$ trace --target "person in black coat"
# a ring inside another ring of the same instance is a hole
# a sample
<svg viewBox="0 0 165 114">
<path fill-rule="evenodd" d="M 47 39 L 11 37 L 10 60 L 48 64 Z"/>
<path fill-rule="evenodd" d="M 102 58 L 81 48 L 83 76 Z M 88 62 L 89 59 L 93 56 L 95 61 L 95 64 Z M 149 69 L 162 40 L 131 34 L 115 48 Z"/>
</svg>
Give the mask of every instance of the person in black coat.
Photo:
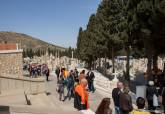
<svg viewBox="0 0 165 114">
<path fill-rule="evenodd" d="M 88 82 L 88 86 L 89 90 L 90 91 L 94 92 L 95 91 L 94 84 L 94 77 L 95 79 L 94 71 L 93 73 L 91 69 L 87 74 L 86 80 L 87 78 Z"/>
<path fill-rule="evenodd" d="M 146 90 L 146 96 L 148 103 L 148 109 L 151 110 L 155 110 L 156 108 L 157 107 L 153 106 L 153 96 L 155 95 L 159 96 L 158 95 L 155 85 L 154 87 L 154 82 L 153 81 L 149 81 L 149 85 Z"/>
<path fill-rule="evenodd" d="M 114 88 L 112 92 L 112 97 L 114 102 L 115 108 L 115 114 L 121 114 L 120 105 L 119 107 L 120 100 L 119 102 L 119 97 L 122 92 L 123 87 L 124 87 L 122 82 L 118 82 L 117 84 L 117 88 Z"/>
<path fill-rule="evenodd" d="M 50 73 L 49 75 L 50 72 L 48 68 L 46 71 L 46 80 L 49 81 L 49 78 L 48 80 Z"/>
<path fill-rule="evenodd" d="M 60 69 L 58 66 L 57 69 L 55 71 L 57 78 L 57 82 L 59 82 Z"/>
</svg>

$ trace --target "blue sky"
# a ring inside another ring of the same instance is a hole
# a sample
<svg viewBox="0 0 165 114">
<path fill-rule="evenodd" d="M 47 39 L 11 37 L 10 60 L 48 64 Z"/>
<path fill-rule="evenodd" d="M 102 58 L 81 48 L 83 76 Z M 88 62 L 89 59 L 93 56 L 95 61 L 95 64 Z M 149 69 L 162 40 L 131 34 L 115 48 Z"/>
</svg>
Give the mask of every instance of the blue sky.
<svg viewBox="0 0 165 114">
<path fill-rule="evenodd" d="M 98 6 L 101 0 L 0 0 L 0 31 L 9 31 L 23 33 L 27 34 L 53 44 L 56 44 L 60 46 L 68 47 L 70 46 L 75 47 L 76 45 L 77 38 L 79 27 L 81 27 L 85 28 L 91 14 L 96 12 Z"/>
</svg>

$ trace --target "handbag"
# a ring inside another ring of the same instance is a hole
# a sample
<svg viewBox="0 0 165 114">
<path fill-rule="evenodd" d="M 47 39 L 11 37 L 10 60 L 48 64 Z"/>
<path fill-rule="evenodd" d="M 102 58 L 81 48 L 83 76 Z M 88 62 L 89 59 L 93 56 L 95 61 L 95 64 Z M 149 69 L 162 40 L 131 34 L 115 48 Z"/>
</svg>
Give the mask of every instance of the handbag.
<svg viewBox="0 0 165 114">
<path fill-rule="evenodd" d="M 153 106 L 157 107 L 158 105 L 158 98 L 154 93 L 153 98 Z"/>
</svg>

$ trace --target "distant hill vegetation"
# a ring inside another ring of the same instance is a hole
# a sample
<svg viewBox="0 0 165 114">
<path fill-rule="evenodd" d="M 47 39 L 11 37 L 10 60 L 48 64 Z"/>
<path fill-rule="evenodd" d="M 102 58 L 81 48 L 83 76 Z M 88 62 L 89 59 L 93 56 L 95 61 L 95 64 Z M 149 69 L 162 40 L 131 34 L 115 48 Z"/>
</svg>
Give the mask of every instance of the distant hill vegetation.
<svg viewBox="0 0 165 114">
<path fill-rule="evenodd" d="M 66 48 L 58 46 L 51 44 L 48 43 L 41 40 L 28 35 L 22 33 L 10 32 L 0 32 L 0 42 L 12 42 L 20 44 L 21 48 L 25 50 L 29 49 L 36 50 L 47 50 L 48 48 L 52 50 L 54 50 L 65 51 L 66 49 Z"/>
</svg>

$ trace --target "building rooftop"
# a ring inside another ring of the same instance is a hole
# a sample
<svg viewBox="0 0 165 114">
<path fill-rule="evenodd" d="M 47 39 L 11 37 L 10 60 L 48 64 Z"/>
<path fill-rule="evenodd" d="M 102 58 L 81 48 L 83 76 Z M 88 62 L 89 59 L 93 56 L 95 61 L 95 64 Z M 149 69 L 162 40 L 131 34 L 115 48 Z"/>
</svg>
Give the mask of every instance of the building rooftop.
<svg viewBox="0 0 165 114">
<path fill-rule="evenodd" d="M 0 43 L 0 51 L 5 50 L 17 50 L 18 48 L 18 44 L 10 42 L 4 42 Z"/>
</svg>

